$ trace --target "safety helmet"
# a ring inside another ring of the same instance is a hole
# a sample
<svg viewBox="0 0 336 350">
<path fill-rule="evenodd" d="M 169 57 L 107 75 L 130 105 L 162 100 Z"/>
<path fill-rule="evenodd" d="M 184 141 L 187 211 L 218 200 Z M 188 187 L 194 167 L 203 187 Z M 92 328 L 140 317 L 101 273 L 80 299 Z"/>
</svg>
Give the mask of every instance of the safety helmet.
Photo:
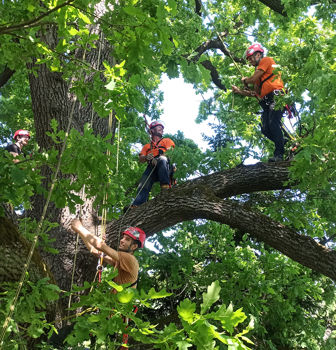
<svg viewBox="0 0 336 350">
<path fill-rule="evenodd" d="M 146 237 L 146 235 L 144 231 L 137 227 L 129 227 L 121 234 L 126 235 L 127 235 L 137 241 L 140 248 L 143 248 Z"/>
<path fill-rule="evenodd" d="M 160 126 L 158 125 L 162 126 L 163 130 L 164 129 L 164 125 L 162 121 L 158 120 L 157 121 L 153 121 L 149 126 L 149 128 L 150 130 L 156 127 L 156 126 Z"/>
<path fill-rule="evenodd" d="M 30 139 L 30 135 L 29 131 L 21 129 L 17 130 L 14 134 L 14 140 L 16 140 L 17 136 L 28 136 Z"/>
<path fill-rule="evenodd" d="M 264 49 L 263 48 L 260 44 L 256 43 L 248 47 L 248 48 L 245 53 L 246 59 L 254 54 L 254 53 L 259 52 L 264 53 Z"/>
</svg>

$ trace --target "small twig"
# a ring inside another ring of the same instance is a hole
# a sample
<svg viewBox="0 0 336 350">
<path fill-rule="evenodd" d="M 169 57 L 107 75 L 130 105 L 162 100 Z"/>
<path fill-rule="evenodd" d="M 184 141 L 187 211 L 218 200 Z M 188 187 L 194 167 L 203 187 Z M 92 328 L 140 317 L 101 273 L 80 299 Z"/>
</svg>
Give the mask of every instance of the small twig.
<svg viewBox="0 0 336 350">
<path fill-rule="evenodd" d="M 18 24 L 10 25 L 7 24 L 0 26 L 0 34 L 5 34 L 21 28 L 28 28 L 38 24 L 39 21 L 45 17 L 61 8 L 70 4 L 76 0 L 69 0 L 62 4 L 61 4 L 33 19 L 22 22 Z"/>
</svg>

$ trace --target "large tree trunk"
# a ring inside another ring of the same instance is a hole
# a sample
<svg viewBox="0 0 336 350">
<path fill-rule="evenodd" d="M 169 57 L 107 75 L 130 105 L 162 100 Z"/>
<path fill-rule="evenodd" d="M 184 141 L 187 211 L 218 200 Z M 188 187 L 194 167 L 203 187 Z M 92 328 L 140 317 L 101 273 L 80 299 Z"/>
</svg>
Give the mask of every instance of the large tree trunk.
<svg viewBox="0 0 336 350">
<path fill-rule="evenodd" d="M 66 131 L 74 104 L 74 110 L 71 126 L 82 132 L 85 124 L 90 123 L 95 134 L 99 134 L 105 137 L 108 133 L 108 118 L 101 118 L 93 111 L 91 103 L 87 103 L 84 108 L 69 91 L 71 83 L 65 81 L 60 73 L 51 72 L 43 63 L 39 65 L 30 65 L 29 69 L 34 69 L 34 73 L 29 74 L 29 78 L 37 141 L 42 150 L 54 147 L 60 151 L 60 145 L 55 145 L 50 137 L 46 135 L 47 131 L 51 132 L 50 122 L 53 118 L 57 121 L 60 129 Z M 75 250 L 75 238 L 67 232 L 70 222 L 74 215 L 70 215 L 68 208 L 58 209 L 50 202 L 47 212 L 47 220 L 59 223 L 59 227 L 51 232 L 50 237 L 55 239 L 54 247 L 58 250 L 59 254 L 52 254 L 41 251 L 42 255 L 50 268 L 61 289 L 69 290 L 71 283 L 71 279 Z M 84 279 L 91 280 L 94 275 L 94 258 L 80 245 L 81 252 L 78 257 L 74 283 L 81 283 Z M 103 61 L 111 61 L 110 54 L 111 50 L 107 42 L 103 41 L 98 54 L 98 48 L 85 52 L 85 61 L 87 65 L 101 69 Z M 84 224 L 89 227 L 94 228 L 94 211 L 92 206 L 93 198 L 85 200 L 81 208 Z M 35 196 L 33 202 L 33 209 L 29 215 L 39 220 L 45 204 L 45 198 L 41 196 Z M 43 169 L 43 175 L 45 176 L 44 187 L 49 191 L 52 173 L 47 169 Z M 52 48 L 57 45 L 57 39 L 52 30 L 45 39 Z M 77 59 L 82 60 L 84 56 L 82 49 L 75 54 Z M 85 77 L 86 81 L 90 81 L 92 76 L 86 73 Z M 59 174 L 60 179 L 63 174 Z"/>
</svg>

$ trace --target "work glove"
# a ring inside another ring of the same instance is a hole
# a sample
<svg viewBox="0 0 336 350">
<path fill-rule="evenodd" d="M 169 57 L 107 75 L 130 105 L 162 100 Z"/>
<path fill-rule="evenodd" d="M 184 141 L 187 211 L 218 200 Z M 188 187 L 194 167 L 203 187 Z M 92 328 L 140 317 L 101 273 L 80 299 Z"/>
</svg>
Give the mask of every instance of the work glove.
<svg viewBox="0 0 336 350">
<path fill-rule="evenodd" d="M 151 164 L 154 168 L 157 164 L 158 160 L 155 158 L 154 157 L 151 161 Z"/>
<path fill-rule="evenodd" d="M 146 160 L 149 162 L 151 162 L 154 157 L 152 153 L 150 153 L 146 155 Z"/>
</svg>

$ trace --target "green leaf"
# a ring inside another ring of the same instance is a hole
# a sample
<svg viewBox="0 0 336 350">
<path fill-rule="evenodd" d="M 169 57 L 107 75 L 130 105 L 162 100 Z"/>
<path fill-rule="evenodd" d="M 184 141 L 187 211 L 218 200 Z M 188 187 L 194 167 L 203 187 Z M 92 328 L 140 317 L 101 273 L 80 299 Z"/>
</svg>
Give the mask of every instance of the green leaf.
<svg viewBox="0 0 336 350">
<path fill-rule="evenodd" d="M 152 287 L 148 293 L 148 298 L 151 299 L 155 299 L 164 298 L 168 296 L 172 295 L 172 293 L 167 292 L 164 287 L 161 291 L 156 292 Z"/>
<path fill-rule="evenodd" d="M 123 11 L 129 15 L 133 16 L 137 16 L 137 17 L 141 18 L 145 17 L 145 13 L 138 8 L 133 6 L 125 6 L 124 8 L 123 6 Z"/>
<path fill-rule="evenodd" d="M 194 339 L 194 343 L 197 347 L 197 349 L 203 350 L 207 350 L 214 349 L 216 344 L 214 340 L 213 339 L 213 331 L 212 331 L 214 327 L 206 321 L 205 320 L 201 320 L 197 322 L 195 329 Z"/>
<path fill-rule="evenodd" d="M 177 341 L 176 344 L 177 345 L 179 350 L 186 350 L 190 347 L 192 347 L 192 344 L 189 343 L 185 341 Z"/>
<path fill-rule="evenodd" d="M 90 315 L 88 318 L 88 321 L 94 323 L 100 322 L 102 319 L 103 318 L 99 315 L 93 314 L 94 315 Z"/>
<path fill-rule="evenodd" d="M 203 293 L 203 302 L 201 305 L 201 314 L 204 314 L 211 306 L 214 303 L 219 299 L 219 293 L 221 289 L 221 288 L 218 281 L 214 281 L 207 289 L 207 293 Z"/>
<path fill-rule="evenodd" d="M 112 281 L 105 281 L 118 292 L 124 291 L 123 290 L 124 288 L 120 285 L 119 285 Z"/>
<path fill-rule="evenodd" d="M 193 322 L 194 314 L 194 313 L 196 309 L 196 304 L 191 302 L 189 299 L 184 299 L 177 308 L 177 310 L 181 318 L 185 321 L 189 323 L 189 324 Z"/>
<path fill-rule="evenodd" d="M 241 308 L 234 312 L 231 302 L 227 309 L 226 309 L 224 305 L 222 305 L 216 313 L 212 313 L 211 316 L 214 320 L 220 320 L 224 329 L 228 331 L 231 335 L 233 332 L 235 327 L 240 323 L 244 321 L 247 317 L 243 311 L 242 313 L 242 308 Z"/>
<path fill-rule="evenodd" d="M 83 20 L 86 24 L 91 24 L 91 21 L 88 16 L 85 15 L 85 14 L 80 11 L 78 11 L 78 17 Z"/>
<path fill-rule="evenodd" d="M 78 30 L 72 27 L 69 29 L 69 34 L 73 36 L 77 35 L 79 33 Z"/>
<path fill-rule="evenodd" d="M 114 80 L 111 80 L 106 86 L 105 84 L 105 88 L 112 91 L 115 88 L 116 84 Z"/>
<path fill-rule="evenodd" d="M 117 298 L 120 302 L 125 304 L 128 303 L 133 300 L 133 298 L 135 294 L 135 292 L 133 288 L 126 288 L 121 292 L 117 294 Z"/>
</svg>

